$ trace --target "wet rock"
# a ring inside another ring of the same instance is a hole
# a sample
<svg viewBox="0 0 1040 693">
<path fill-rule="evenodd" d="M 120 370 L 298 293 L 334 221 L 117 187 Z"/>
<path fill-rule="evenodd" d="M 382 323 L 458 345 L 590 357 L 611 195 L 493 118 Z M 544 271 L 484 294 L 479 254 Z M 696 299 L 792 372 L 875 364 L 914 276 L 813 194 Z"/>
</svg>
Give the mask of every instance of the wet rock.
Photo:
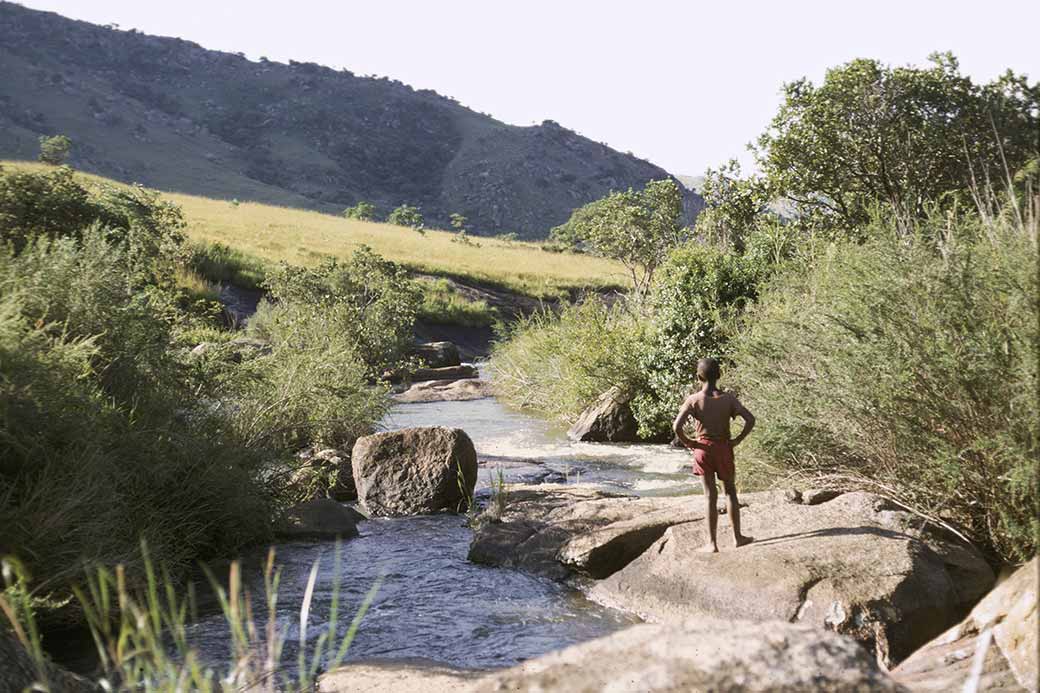
<svg viewBox="0 0 1040 693">
<path fill-rule="evenodd" d="M 578 420 L 568 431 L 568 437 L 575 441 L 588 442 L 638 442 L 638 426 L 629 404 L 630 399 L 618 387 L 613 387 L 605 393 L 592 405 L 583 411 Z"/>
<path fill-rule="evenodd" d="M 285 524 L 277 531 L 280 536 L 287 539 L 311 539 L 320 540 L 341 538 L 346 539 L 358 536 L 357 523 L 366 519 L 364 515 L 353 509 L 331 499 L 315 499 L 295 506 L 287 512 Z"/>
<path fill-rule="evenodd" d="M 866 646 L 886 667 L 895 663 L 957 621 L 993 585 L 993 572 L 976 550 L 921 530 L 919 519 L 876 496 L 859 492 L 844 494 L 826 503 L 813 506 L 792 504 L 780 494 L 758 497 L 748 494 L 748 507 L 742 514 L 744 533 L 756 537 L 754 544 L 734 550 L 729 526 L 719 523 L 721 554 L 707 554 L 696 551 L 706 542 L 701 522 L 672 526 L 638 559 L 594 587 L 590 595 L 599 602 L 632 611 L 654 621 L 678 621 L 687 618 L 735 618 L 759 621 L 781 620 L 806 623 L 850 635 Z"/>
<path fill-rule="evenodd" d="M 407 390 L 392 397 L 396 401 L 406 403 L 448 401 L 466 401 L 491 397 L 493 393 L 489 382 L 478 379 L 465 379 L 452 381 L 434 380 L 414 384 Z"/>
<path fill-rule="evenodd" d="M 437 368 L 459 366 L 462 362 L 458 347 L 450 341 L 438 341 L 418 344 L 413 348 L 412 353 L 421 359 L 428 368 Z"/>
<path fill-rule="evenodd" d="M 905 690 L 883 672 L 869 654 L 850 638 L 804 625 L 779 622 L 690 621 L 669 625 L 638 624 L 609 636 L 551 653 L 507 670 L 485 676 L 468 689 L 474 693 L 567 691 L 572 693 L 684 691 L 750 692 L 809 691 L 833 693 L 892 692 Z"/>
<path fill-rule="evenodd" d="M 505 511 L 499 521 L 480 524 L 475 531 L 469 553 L 469 560 L 482 564 L 513 567 L 559 579 L 565 579 L 575 572 L 593 577 L 604 577 L 620 569 L 643 552 L 672 524 L 703 519 L 703 500 L 696 498 L 641 498 L 606 493 L 586 486 L 541 484 L 525 486 L 508 486 L 506 490 Z"/>
<path fill-rule="evenodd" d="M 1040 576 L 1036 557 L 994 589 L 974 608 L 966 619 L 912 654 L 893 671 L 893 677 L 914 691 L 935 692 L 964 690 L 976 658 L 982 656 L 982 668 L 977 690 L 996 691 L 1037 691 L 1040 674 L 1037 655 L 1040 651 L 1037 594 Z"/>
<path fill-rule="evenodd" d="M 374 516 L 399 516 L 446 511 L 465 511 L 472 497 L 477 475 L 477 462 L 475 449 L 468 435 L 462 429 L 439 427 L 420 427 L 376 434 L 359 438 L 352 451 L 353 475 L 361 505 Z"/>
<path fill-rule="evenodd" d="M 101 693 L 102 688 L 86 679 L 49 662 L 45 663 L 46 682 L 41 682 L 38 670 L 32 657 L 22 644 L 8 628 L 5 617 L 0 627 L 0 691 L 11 691 L 48 690 L 66 693 Z M 49 683 L 49 689 L 34 688 L 34 684 Z"/>
</svg>

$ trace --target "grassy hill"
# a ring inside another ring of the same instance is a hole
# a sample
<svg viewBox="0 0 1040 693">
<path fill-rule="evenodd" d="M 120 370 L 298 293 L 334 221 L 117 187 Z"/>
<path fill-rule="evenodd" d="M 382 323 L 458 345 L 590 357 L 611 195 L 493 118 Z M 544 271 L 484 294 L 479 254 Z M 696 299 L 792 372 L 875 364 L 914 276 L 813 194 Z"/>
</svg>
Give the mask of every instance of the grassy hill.
<svg viewBox="0 0 1040 693">
<path fill-rule="evenodd" d="M 243 203 L 167 191 L 163 196 L 181 207 L 188 223 L 187 233 L 191 240 L 223 244 L 264 261 L 285 261 L 292 264 L 313 265 L 329 257 L 346 258 L 358 247 L 366 244 L 382 256 L 400 263 L 419 273 L 458 278 L 480 284 L 488 284 L 537 298 L 550 298 L 583 290 L 596 290 L 625 285 L 627 281 L 621 266 L 614 262 L 593 256 L 547 252 L 534 243 L 493 238 L 474 238 L 471 245 L 458 242 L 456 233 L 428 229 L 423 235 L 412 229 L 386 224 L 351 220 L 331 214 L 258 203 Z M 1 161 L 3 168 L 42 171 L 50 167 L 35 162 Z M 120 184 L 93 174 L 77 173 L 78 180 L 87 185 Z"/>
<path fill-rule="evenodd" d="M 654 165 L 590 140 L 549 120 L 535 127 L 512 127 L 428 90 L 416 90 L 395 80 L 362 77 L 310 63 L 253 62 L 240 55 L 208 50 L 187 41 L 98 26 L 0 1 L 0 158 L 35 159 L 39 136 L 61 133 L 74 139 L 73 164 L 80 169 L 165 190 L 336 212 L 363 199 L 374 204 L 383 215 L 402 202 L 420 206 L 428 220 L 443 227 L 455 211 L 468 217 L 479 234 L 516 232 L 524 238 L 543 238 L 550 228 L 565 221 L 572 210 L 613 190 L 639 186 L 670 174 Z M 690 191 L 686 208 L 690 220 L 702 204 L 699 197 Z"/>
</svg>

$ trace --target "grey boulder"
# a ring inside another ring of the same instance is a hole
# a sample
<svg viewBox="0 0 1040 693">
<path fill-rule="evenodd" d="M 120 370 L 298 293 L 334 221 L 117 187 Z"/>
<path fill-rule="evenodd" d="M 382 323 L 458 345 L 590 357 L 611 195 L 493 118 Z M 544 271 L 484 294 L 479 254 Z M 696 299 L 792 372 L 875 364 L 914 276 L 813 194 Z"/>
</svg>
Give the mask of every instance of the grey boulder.
<svg viewBox="0 0 1040 693">
<path fill-rule="evenodd" d="M 468 435 L 462 429 L 441 427 L 419 427 L 364 436 L 356 441 L 352 454 L 353 474 L 360 505 L 374 516 L 402 516 L 443 511 L 459 512 L 467 510 L 471 501 L 477 477 L 477 461 L 475 449 Z"/>
</svg>

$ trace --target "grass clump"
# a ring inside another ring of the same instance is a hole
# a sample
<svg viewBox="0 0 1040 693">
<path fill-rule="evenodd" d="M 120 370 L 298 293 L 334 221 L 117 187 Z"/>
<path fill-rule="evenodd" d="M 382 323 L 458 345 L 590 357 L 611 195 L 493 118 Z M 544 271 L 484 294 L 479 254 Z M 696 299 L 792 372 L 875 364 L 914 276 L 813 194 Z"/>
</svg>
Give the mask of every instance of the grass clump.
<svg viewBox="0 0 1040 693">
<path fill-rule="evenodd" d="M 460 294 L 454 287 L 452 282 L 444 278 L 419 278 L 418 283 L 422 291 L 422 303 L 419 308 L 418 318 L 428 323 L 477 327 L 491 326 L 498 320 L 497 311 L 484 300 L 471 300 Z"/>
<path fill-rule="evenodd" d="M 268 270 L 268 264 L 254 256 L 221 243 L 195 242 L 189 248 L 189 257 L 188 266 L 193 272 L 211 283 L 228 283 L 244 288 L 258 290 L 263 286 Z"/>
<path fill-rule="evenodd" d="M 112 569 L 102 566 L 89 570 L 82 585 L 75 590 L 75 604 L 85 615 L 99 662 L 98 671 L 86 679 L 103 690 L 178 691 L 314 691 L 320 673 L 337 668 L 346 656 L 363 619 L 380 586 L 377 582 L 358 606 L 345 629 L 339 621 L 341 552 L 338 543 L 332 565 L 335 577 L 325 625 L 319 628 L 317 638 L 309 638 L 312 602 L 320 561 L 313 563 L 296 624 L 285 624 L 279 616 L 278 603 L 281 574 L 272 548 L 263 566 L 263 593 L 253 596 L 236 561 L 230 565 L 226 581 L 206 572 L 228 631 L 228 657 L 206 657 L 193 646 L 189 625 L 198 612 L 193 589 L 185 590 L 146 558 L 141 565 L 142 579 L 132 579 L 122 564 Z M 68 674 L 53 667 L 41 647 L 39 631 L 28 603 L 25 582 L 9 582 L 0 599 L 0 610 L 9 622 L 16 642 L 29 654 L 35 669 L 34 680 L 21 682 L 33 690 L 58 691 L 70 684 Z M 16 576 L 17 564 L 4 563 L 5 577 Z M 292 627 L 298 628 L 295 639 L 289 636 Z M 286 655 L 295 648 L 295 658 Z"/>
</svg>

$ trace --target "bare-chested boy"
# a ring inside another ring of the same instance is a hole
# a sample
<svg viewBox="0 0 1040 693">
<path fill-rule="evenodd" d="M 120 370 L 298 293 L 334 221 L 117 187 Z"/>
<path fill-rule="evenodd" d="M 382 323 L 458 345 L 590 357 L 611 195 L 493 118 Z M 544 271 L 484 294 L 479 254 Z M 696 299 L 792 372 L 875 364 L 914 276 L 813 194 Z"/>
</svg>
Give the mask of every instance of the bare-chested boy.
<svg viewBox="0 0 1040 693">
<path fill-rule="evenodd" d="M 736 489 L 733 448 L 743 441 L 754 427 L 755 418 L 733 394 L 717 389 L 717 382 L 720 376 L 720 365 L 714 358 L 704 358 L 697 363 L 697 379 L 704 383 L 703 387 L 685 400 L 673 425 L 674 433 L 684 445 L 693 451 L 694 474 L 701 476 L 707 504 L 709 543 L 699 550 L 706 552 L 717 552 L 718 495 L 715 476 L 722 480 L 727 496 L 727 505 L 737 547 L 751 543 L 753 538 L 740 534 L 740 512 Z M 736 438 L 730 439 L 730 419 L 740 416 L 744 421 L 743 429 Z M 696 441 L 687 436 L 684 427 L 689 418 L 693 418 Z"/>
</svg>

